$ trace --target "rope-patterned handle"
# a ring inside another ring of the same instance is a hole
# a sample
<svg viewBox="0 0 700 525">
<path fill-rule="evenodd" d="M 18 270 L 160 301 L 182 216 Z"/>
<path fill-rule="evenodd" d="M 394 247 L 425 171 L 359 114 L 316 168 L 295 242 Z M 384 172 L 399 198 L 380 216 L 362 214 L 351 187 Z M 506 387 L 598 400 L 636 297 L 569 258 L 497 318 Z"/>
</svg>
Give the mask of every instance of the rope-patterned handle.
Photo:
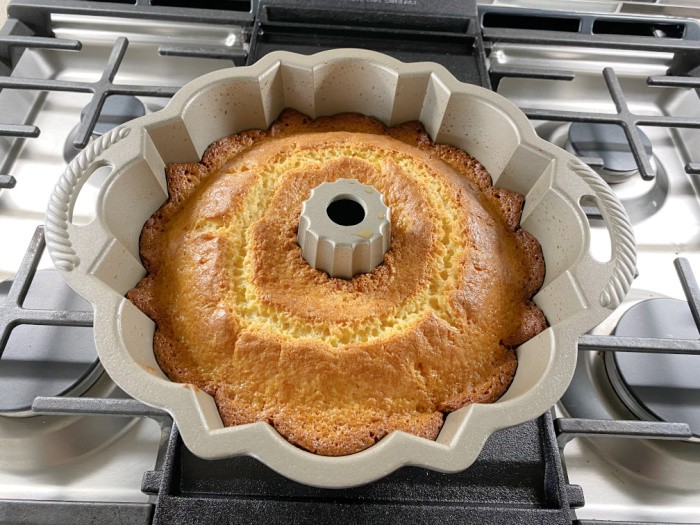
<svg viewBox="0 0 700 525">
<path fill-rule="evenodd" d="M 601 305 L 612 310 L 620 304 L 630 287 L 636 273 L 636 252 L 634 235 L 626 212 L 621 204 L 607 184 L 583 162 L 576 158 L 571 158 L 568 166 L 589 185 L 603 206 L 610 221 L 610 234 L 613 245 L 613 253 L 614 267 L 612 276 L 608 284 L 604 288 L 599 299 Z"/>
<path fill-rule="evenodd" d="M 69 272 L 75 269 L 80 261 L 73 248 L 68 231 L 68 217 L 74 191 L 83 180 L 89 167 L 97 157 L 110 147 L 124 138 L 131 132 L 129 127 L 112 130 L 90 144 L 69 164 L 56 185 L 50 199 L 46 213 L 46 220 L 45 235 L 47 246 L 55 264 L 61 270 Z"/>
</svg>

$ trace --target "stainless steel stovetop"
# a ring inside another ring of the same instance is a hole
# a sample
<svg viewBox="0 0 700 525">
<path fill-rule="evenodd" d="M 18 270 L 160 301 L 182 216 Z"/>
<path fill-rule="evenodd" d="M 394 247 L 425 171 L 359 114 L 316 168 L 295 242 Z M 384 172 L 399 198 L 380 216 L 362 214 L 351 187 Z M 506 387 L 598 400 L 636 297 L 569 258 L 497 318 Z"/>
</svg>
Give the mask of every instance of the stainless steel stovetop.
<svg viewBox="0 0 700 525">
<path fill-rule="evenodd" d="M 145 502 L 149 499 L 141 490 L 141 476 L 156 464 L 162 435 L 160 425 L 148 419 L 54 415 L 14 417 L 0 415 L 0 499 L 36 499 L 62 501 Z M 160 46 L 229 49 L 232 56 L 247 52 L 246 30 L 233 26 L 58 14 L 51 18 L 55 38 L 82 42 L 80 51 L 34 48 L 25 50 L 12 71 L 11 77 L 45 79 L 60 82 L 97 82 L 119 37 L 126 37 L 129 44 L 113 83 L 177 87 L 202 74 L 231 65 L 229 60 L 168 56 L 158 53 Z M 673 50 L 657 51 L 494 42 L 489 59 L 491 69 L 516 67 L 573 73 L 573 80 L 503 77 L 497 91 L 534 115 L 537 110 L 613 114 L 618 112 L 604 78 L 603 68 L 612 68 L 632 114 L 700 119 L 700 101 L 695 89 L 687 87 L 650 87 L 647 78 L 666 75 L 674 59 Z M 628 299 L 614 318 L 641 300 L 663 297 L 686 300 L 673 260 L 683 256 L 693 271 L 700 272 L 700 184 L 687 166 L 700 161 L 700 124 L 693 127 L 640 126 L 653 147 L 649 160 L 655 178 L 647 181 L 638 174 L 612 187 L 630 212 L 639 249 L 638 275 Z M 570 482 L 582 486 L 587 504 L 576 512 L 577 519 L 600 519 L 687 522 L 700 521 L 700 442 L 696 439 L 666 442 L 605 438 L 572 441 L 565 449 L 565 464 Z M 0 281 L 14 278 L 32 240 L 39 242 L 37 232 L 50 194 L 66 162 L 65 147 L 91 95 L 73 92 L 3 89 L 0 93 L 1 122 L 38 126 L 42 134 L 30 139 L 0 138 L 0 174 L 10 174 L 17 180 L 14 189 L 0 189 Z M 575 390 L 556 410 L 561 416 L 631 419 L 636 418 L 621 401 L 603 401 L 592 408 L 571 400 L 571 396 L 617 398 L 606 371 L 604 353 L 582 352 L 578 376 L 591 379 L 592 392 Z M 562 147 L 567 147 L 570 122 L 545 119 L 532 121 L 539 135 Z M 600 219 L 592 215 L 592 252 L 599 258 L 609 257 L 610 241 Z M 82 393 L 86 397 L 126 398 L 104 373 Z M 99 172 L 89 180 L 76 208 L 79 220 L 92 220 L 88 211 L 101 183 Z M 157 111 L 168 102 L 166 97 L 138 96 L 146 112 Z M 55 280 L 47 254 L 37 263 L 42 279 Z M 52 286 L 60 304 L 69 302 L 70 292 L 57 281 Z M 593 333 L 610 334 L 616 324 L 610 320 Z M 583 3 L 585 8 L 608 8 L 616 2 Z M 43 337 L 44 345 L 55 336 L 50 332 Z"/>
</svg>

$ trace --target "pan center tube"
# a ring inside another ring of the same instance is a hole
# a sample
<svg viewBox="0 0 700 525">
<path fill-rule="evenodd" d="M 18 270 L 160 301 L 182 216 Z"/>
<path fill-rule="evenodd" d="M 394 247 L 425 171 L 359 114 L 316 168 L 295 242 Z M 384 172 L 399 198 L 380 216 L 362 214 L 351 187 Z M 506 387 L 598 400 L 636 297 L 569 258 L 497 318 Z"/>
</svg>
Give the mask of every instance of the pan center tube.
<svg viewBox="0 0 700 525">
<path fill-rule="evenodd" d="M 325 182 L 314 188 L 302 207 L 297 237 L 297 242 L 301 248 L 303 258 L 315 269 L 326 272 L 331 277 L 349 279 L 361 273 L 369 273 L 382 263 L 385 253 L 390 249 L 391 237 L 390 208 L 384 203 L 384 196 L 370 185 L 365 185 L 354 179 L 341 178 L 333 182 Z"/>
</svg>

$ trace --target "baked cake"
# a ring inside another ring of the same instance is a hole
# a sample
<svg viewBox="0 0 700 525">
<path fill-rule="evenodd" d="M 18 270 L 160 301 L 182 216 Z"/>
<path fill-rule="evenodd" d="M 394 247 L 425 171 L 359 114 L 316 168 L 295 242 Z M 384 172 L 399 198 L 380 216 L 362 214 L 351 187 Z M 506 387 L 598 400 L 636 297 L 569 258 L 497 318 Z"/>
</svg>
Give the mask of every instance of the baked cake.
<svg viewBox="0 0 700 525">
<path fill-rule="evenodd" d="M 455 147 L 433 143 L 418 121 L 388 128 L 373 118 L 353 113 L 315 119 L 286 109 L 268 131 L 251 130 L 217 141 L 208 148 L 200 163 L 168 165 L 166 173 L 170 198 L 144 225 L 139 246 L 147 275 L 127 296 L 156 323 L 154 349 L 159 365 L 172 381 L 194 384 L 213 396 L 225 426 L 266 421 L 291 443 L 320 455 L 344 455 L 361 451 L 396 429 L 435 440 L 446 414 L 470 403 L 488 403 L 497 400 L 510 386 L 517 364 L 514 348 L 546 328 L 543 312 L 530 300 L 543 282 L 544 266 L 540 244 L 519 226 L 524 197 L 492 185 L 490 175 L 477 160 Z M 301 206 L 315 186 L 341 178 L 354 178 L 379 190 L 391 210 L 391 247 L 378 268 L 348 280 L 330 277 L 303 261 L 296 239 Z"/>
</svg>

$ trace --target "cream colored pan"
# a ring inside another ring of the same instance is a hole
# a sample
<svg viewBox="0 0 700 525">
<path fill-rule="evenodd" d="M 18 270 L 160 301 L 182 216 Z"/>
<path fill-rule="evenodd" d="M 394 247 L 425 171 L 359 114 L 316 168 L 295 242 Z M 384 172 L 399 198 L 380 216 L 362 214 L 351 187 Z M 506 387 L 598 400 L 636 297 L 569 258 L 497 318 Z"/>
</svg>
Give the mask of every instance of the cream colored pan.
<svg viewBox="0 0 700 525">
<path fill-rule="evenodd" d="M 189 450 L 205 459 L 249 454 L 290 479 L 320 487 L 348 487 L 370 482 L 408 464 L 446 472 L 460 471 L 473 463 L 491 432 L 539 417 L 561 397 L 569 383 L 577 360 L 577 338 L 607 317 L 628 291 L 635 272 L 635 243 L 626 213 L 607 185 L 584 164 L 566 152 L 539 138 L 522 112 L 504 98 L 488 90 L 456 81 L 442 66 L 430 63 L 407 64 L 377 53 L 358 50 L 334 50 L 306 57 L 281 51 L 268 55 L 252 66 L 220 70 L 197 79 L 182 88 L 165 109 L 133 121 L 95 140 L 70 164 L 56 186 L 46 214 L 46 235 L 49 252 L 68 283 L 95 306 L 94 331 L 98 354 L 107 372 L 121 388 L 137 399 L 171 413 Z M 535 298 L 552 326 L 517 349 L 519 364 L 512 386 L 497 403 L 469 405 L 448 416 L 436 442 L 396 431 L 364 451 L 344 457 L 322 457 L 293 446 L 265 422 L 225 428 L 212 398 L 201 390 L 169 381 L 157 366 L 153 350 L 154 323 L 123 296 L 145 273 L 139 257 L 139 236 L 144 222 L 166 201 L 165 165 L 174 162 L 197 162 L 212 141 L 252 128 L 267 129 L 286 106 L 315 117 L 353 111 L 376 117 L 389 126 L 420 119 L 435 142 L 453 144 L 477 158 L 493 176 L 494 184 L 527 196 L 521 224 L 542 244 L 546 267 L 545 283 Z M 602 264 L 591 257 L 589 224 L 579 202 L 586 196 L 596 199 L 612 239 L 612 260 Z M 88 225 L 71 224 L 72 210 L 84 181 L 102 165 L 112 168 L 96 201 L 96 218 Z"/>
</svg>

